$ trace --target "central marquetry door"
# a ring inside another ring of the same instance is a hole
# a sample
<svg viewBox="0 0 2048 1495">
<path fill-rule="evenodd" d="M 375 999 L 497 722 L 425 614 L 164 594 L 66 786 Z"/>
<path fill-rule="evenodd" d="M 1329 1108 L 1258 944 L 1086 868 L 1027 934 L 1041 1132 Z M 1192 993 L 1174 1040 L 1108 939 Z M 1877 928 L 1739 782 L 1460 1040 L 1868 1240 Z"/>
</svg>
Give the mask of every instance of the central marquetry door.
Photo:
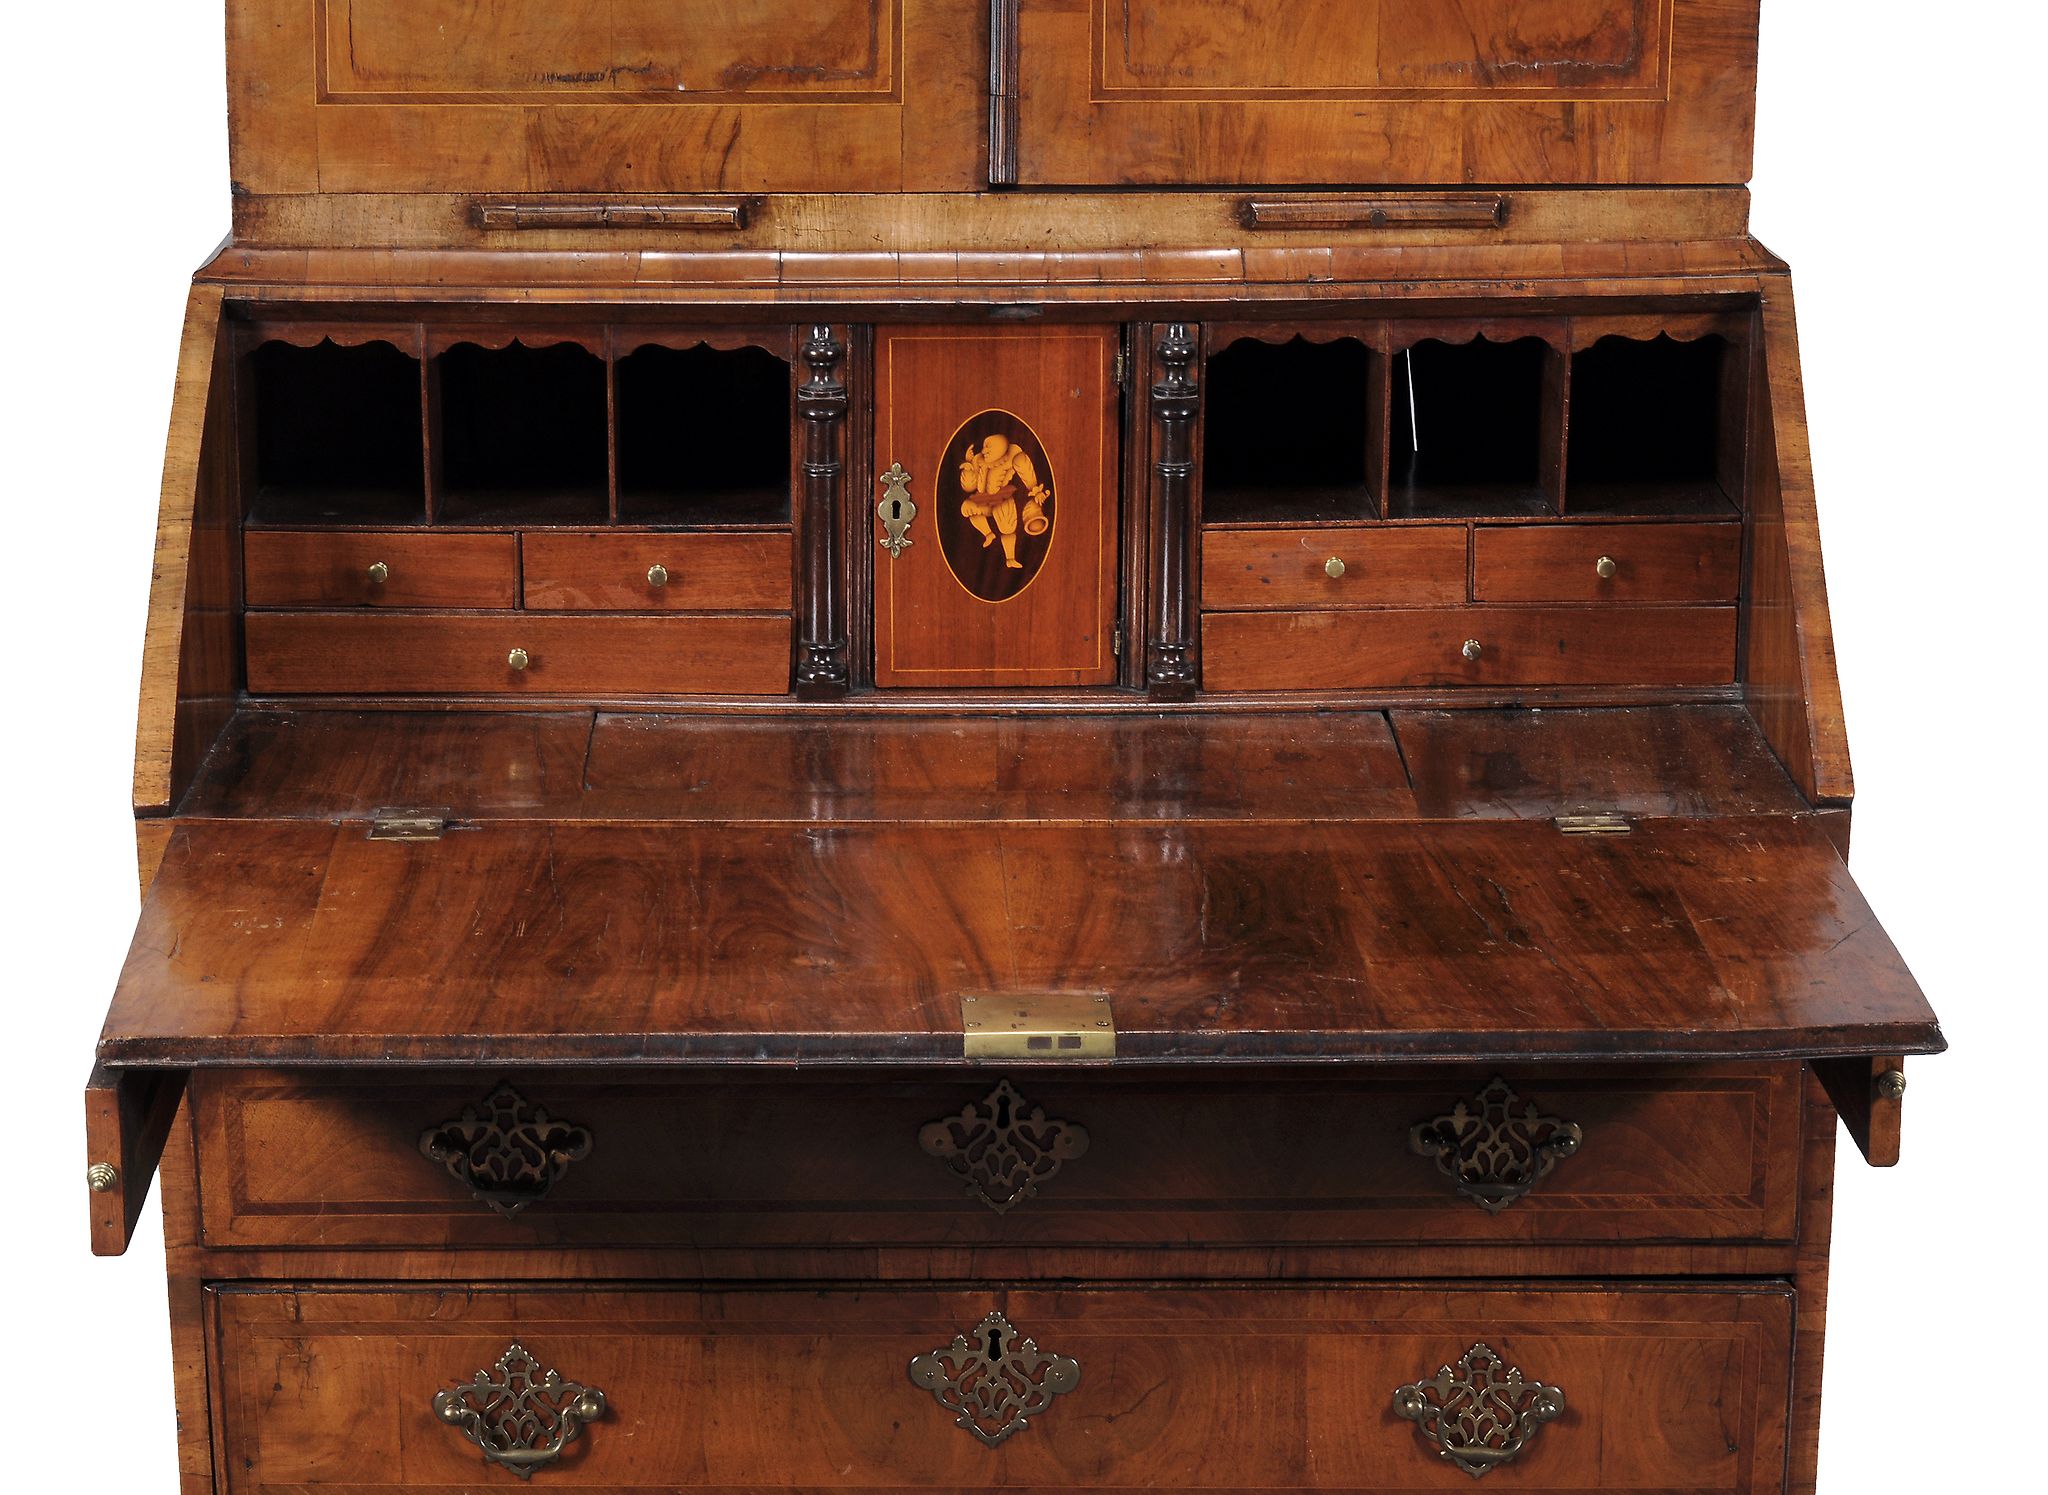
<svg viewBox="0 0 2048 1495">
<path fill-rule="evenodd" d="M 884 687 L 1053 687 L 1110 683 L 1116 674 L 1119 402 L 1115 369 L 1120 333 L 1115 327 L 1061 327 L 1018 331 L 941 328 L 887 329 L 878 336 L 874 513 L 875 679 Z"/>
</svg>

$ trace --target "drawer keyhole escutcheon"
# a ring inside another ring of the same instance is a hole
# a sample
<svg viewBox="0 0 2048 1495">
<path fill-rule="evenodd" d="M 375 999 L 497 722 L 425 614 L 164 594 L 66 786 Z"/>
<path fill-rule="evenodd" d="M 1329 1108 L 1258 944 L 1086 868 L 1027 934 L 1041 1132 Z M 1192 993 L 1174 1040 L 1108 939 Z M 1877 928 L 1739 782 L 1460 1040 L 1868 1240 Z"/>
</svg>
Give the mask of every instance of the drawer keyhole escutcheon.
<svg viewBox="0 0 2048 1495">
<path fill-rule="evenodd" d="M 501 1084 L 479 1104 L 466 1106 L 459 1116 L 426 1129 L 419 1138 L 419 1150 L 469 1189 L 473 1198 L 508 1218 L 546 1197 L 570 1166 L 589 1156 L 595 1141 L 588 1128 L 552 1117 L 545 1109 L 529 1103 L 510 1084 Z"/>
<path fill-rule="evenodd" d="M 912 1383 L 930 1392 L 941 1407 L 955 1414 L 955 1423 L 991 1449 L 1027 1427 L 1030 1419 L 1045 1412 L 1057 1397 L 1074 1389 L 1080 1381 L 1080 1365 L 1071 1358 L 1040 1351 L 1033 1340 L 1022 1336 L 1000 1311 L 991 1311 L 972 1332 L 956 1335 L 950 1345 L 915 1357 L 908 1368 Z"/>
<path fill-rule="evenodd" d="M 1450 1180 L 1456 1192 L 1489 1213 L 1498 1213 L 1525 1196 L 1551 1172 L 1556 1163 L 1575 1154 L 1584 1140 L 1579 1124 L 1540 1113 L 1533 1104 L 1524 1104 L 1503 1078 L 1496 1076 L 1475 1098 L 1457 1103 L 1453 1110 L 1416 1125 L 1410 1131 L 1410 1151 L 1434 1160 L 1440 1173 Z"/>
<path fill-rule="evenodd" d="M 965 1184 L 965 1193 L 1001 1215 L 1037 1192 L 1038 1185 L 1050 1181 L 1066 1162 L 1084 1155 L 1089 1145 L 1089 1134 L 1081 1125 L 1049 1117 L 1042 1108 L 1029 1106 L 1006 1077 L 980 1102 L 919 1129 L 919 1146 Z"/>
<path fill-rule="evenodd" d="M 567 1444 L 577 1439 L 584 1426 L 603 1417 L 607 1406 L 603 1391 L 564 1379 L 514 1342 L 492 1368 L 477 1371 L 469 1383 L 436 1393 L 432 1410 L 441 1421 L 455 1427 L 480 1448 L 486 1461 L 504 1467 L 523 1479 L 559 1458 Z"/>
<path fill-rule="evenodd" d="M 909 528 L 918 513 L 918 505 L 911 499 L 908 488 L 912 476 L 896 461 L 878 480 L 884 485 L 884 494 L 877 506 L 877 515 L 883 526 L 884 537 L 880 543 L 895 560 L 912 542 L 908 535 Z"/>
<path fill-rule="evenodd" d="M 1442 1458 L 1476 1479 L 1517 1458 L 1542 1426 L 1560 1416 L 1566 1407 L 1562 1389 L 1525 1379 L 1519 1368 L 1511 1368 L 1483 1342 L 1474 1344 L 1455 1365 L 1442 1366 L 1435 1377 L 1397 1388 L 1393 1395 L 1396 1414 L 1416 1424 Z"/>
</svg>

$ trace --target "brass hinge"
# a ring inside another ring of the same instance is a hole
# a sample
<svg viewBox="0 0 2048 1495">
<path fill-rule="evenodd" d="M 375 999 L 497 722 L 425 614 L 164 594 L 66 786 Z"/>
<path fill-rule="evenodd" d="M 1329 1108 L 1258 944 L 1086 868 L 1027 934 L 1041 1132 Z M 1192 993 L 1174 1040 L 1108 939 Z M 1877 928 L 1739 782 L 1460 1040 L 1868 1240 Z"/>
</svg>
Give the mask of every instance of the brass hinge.
<svg viewBox="0 0 2048 1495">
<path fill-rule="evenodd" d="M 1113 657 L 1121 659 L 1124 652 L 1124 634 L 1120 625 L 1113 629 L 1111 644 Z"/>
<path fill-rule="evenodd" d="M 1629 834 L 1632 829 L 1632 822 L 1626 815 L 1610 812 L 1586 812 L 1555 816 L 1553 823 L 1560 832 L 1567 835 L 1592 835 Z"/>
<path fill-rule="evenodd" d="M 441 839 L 448 823 L 447 812 L 412 809 L 383 809 L 373 813 L 367 839 L 375 841 L 436 841 Z"/>
<path fill-rule="evenodd" d="M 1099 994 L 1048 993 L 1027 996 L 963 995 L 961 1001 L 965 1057 L 973 1059 L 1104 1060 L 1116 1057 L 1116 1035 L 1109 997 Z"/>
<path fill-rule="evenodd" d="M 1113 377 L 1118 390 L 1128 389 L 1130 366 L 1129 349 L 1120 345 L 1115 351 L 1113 361 Z"/>
</svg>

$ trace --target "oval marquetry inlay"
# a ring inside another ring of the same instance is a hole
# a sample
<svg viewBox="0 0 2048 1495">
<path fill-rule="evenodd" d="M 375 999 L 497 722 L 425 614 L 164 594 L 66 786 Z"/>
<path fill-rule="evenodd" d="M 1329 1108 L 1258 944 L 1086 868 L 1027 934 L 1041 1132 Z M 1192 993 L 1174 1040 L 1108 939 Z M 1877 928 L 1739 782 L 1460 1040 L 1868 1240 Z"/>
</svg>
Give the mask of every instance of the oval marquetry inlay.
<svg viewBox="0 0 2048 1495">
<path fill-rule="evenodd" d="M 937 526 L 941 549 L 950 572 L 965 590 L 982 601 L 1002 604 L 1021 593 L 1041 569 L 1053 543 L 1056 497 L 1052 465 L 1037 435 L 1021 417 L 999 408 L 975 413 L 957 428 L 935 470 Z"/>
</svg>

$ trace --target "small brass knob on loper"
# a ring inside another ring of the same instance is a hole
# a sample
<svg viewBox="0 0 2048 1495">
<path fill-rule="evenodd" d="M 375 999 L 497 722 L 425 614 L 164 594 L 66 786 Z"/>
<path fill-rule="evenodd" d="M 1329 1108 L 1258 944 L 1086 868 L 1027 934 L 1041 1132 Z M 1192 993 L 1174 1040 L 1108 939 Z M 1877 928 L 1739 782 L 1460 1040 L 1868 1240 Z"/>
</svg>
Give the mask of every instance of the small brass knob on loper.
<svg viewBox="0 0 2048 1495">
<path fill-rule="evenodd" d="M 665 587 L 668 583 L 670 578 L 667 568 L 658 562 L 650 566 L 646 574 L 646 579 L 649 586 L 657 589 Z"/>
<path fill-rule="evenodd" d="M 1602 555 L 1596 560 L 1595 567 L 1596 575 L 1603 580 L 1611 579 L 1616 575 L 1618 568 L 1617 562 L 1610 556 Z"/>
<path fill-rule="evenodd" d="M 1907 1088 L 1907 1078 L 1902 1071 L 1894 1069 L 1881 1072 L 1875 1079 L 1875 1090 L 1879 1097 L 1889 1100 L 1896 1100 L 1902 1098 Z"/>
<path fill-rule="evenodd" d="M 387 582 L 390 572 L 388 565 L 381 560 L 368 565 L 366 573 L 370 585 L 381 586 Z"/>
<path fill-rule="evenodd" d="M 507 656 L 507 664 L 513 671 L 525 671 L 529 666 L 531 661 L 528 653 L 524 648 L 514 647 Z"/>
<path fill-rule="evenodd" d="M 96 1193 L 105 1193 L 111 1191 L 119 1181 L 118 1169 L 109 1164 L 100 1161 L 89 1166 L 86 1176 L 89 1191 Z"/>
<path fill-rule="evenodd" d="M 1477 662 L 1481 657 L 1483 650 L 1482 642 L 1474 638 L 1468 638 L 1462 645 L 1460 652 L 1464 659 L 1471 662 Z"/>
<path fill-rule="evenodd" d="M 1323 568 L 1326 575 L 1332 579 L 1338 579 L 1345 575 L 1347 568 L 1342 558 L 1332 555 L 1324 563 Z"/>
</svg>

